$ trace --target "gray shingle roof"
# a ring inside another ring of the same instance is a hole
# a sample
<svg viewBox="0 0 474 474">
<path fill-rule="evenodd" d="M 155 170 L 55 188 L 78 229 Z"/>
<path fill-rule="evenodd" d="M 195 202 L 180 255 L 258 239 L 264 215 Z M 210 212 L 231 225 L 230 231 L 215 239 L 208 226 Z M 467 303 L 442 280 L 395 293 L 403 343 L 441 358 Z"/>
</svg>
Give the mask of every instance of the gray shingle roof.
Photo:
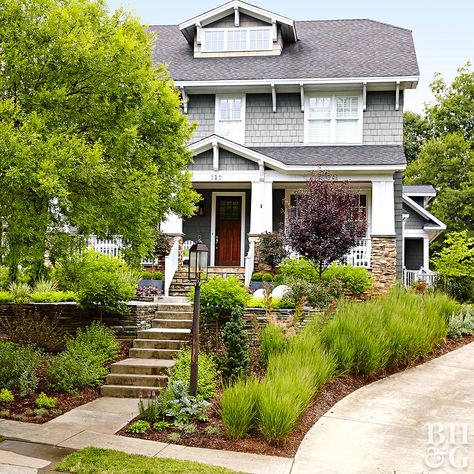
<svg viewBox="0 0 474 474">
<path fill-rule="evenodd" d="M 363 145 L 359 146 L 307 146 L 285 147 L 248 147 L 251 149 L 281 162 L 287 165 L 314 165 L 312 166 L 337 165 L 406 165 L 406 160 L 402 146 L 374 145 Z"/>
<path fill-rule="evenodd" d="M 436 192 L 435 188 L 431 185 L 404 185 L 403 188 L 403 193 L 408 194 L 406 195 L 415 194 L 436 194 Z"/>
<path fill-rule="evenodd" d="M 176 25 L 150 26 L 149 28 L 158 38 L 153 55 L 156 63 L 167 63 L 173 79 L 181 81 L 216 80 L 287 79 L 410 76 L 419 76 L 419 71 L 411 31 L 371 20 L 340 20 L 296 21 L 299 42 L 285 46 L 281 56 L 194 58 L 192 49 Z"/>
</svg>

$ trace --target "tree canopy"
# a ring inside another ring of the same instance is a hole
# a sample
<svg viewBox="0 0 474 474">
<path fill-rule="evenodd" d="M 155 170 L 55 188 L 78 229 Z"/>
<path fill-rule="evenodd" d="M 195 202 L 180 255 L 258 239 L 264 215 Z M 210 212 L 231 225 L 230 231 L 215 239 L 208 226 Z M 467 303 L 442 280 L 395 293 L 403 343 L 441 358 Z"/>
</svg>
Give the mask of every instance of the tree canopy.
<svg viewBox="0 0 474 474">
<path fill-rule="evenodd" d="M 366 220 L 359 207 L 358 196 L 349 190 L 346 183 L 336 181 L 335 177 L 327 173 L 321 172 L 311 176 L 307 183 L 306 188 L 297 192 L 294 205 L 290 202 L 286 203 L 288 215 L 286 229 L 286 238 L 290 247 L 314 263 L 321 276 L 325 269 L 334 261 L 343 259 L 356 244 L 357 240 L 365 234 L 367 226 Z"/>
<path fill-rule="evenodd" d="M 437 190 L 437 196 L 430 208 L 440 219 L 446 223 L 449 231 L 458 231 L 467 230 L 474 233 L 474 76 L 469 63 L 459 69 L 457 75 L 449 86 L 443 80 L 440 75 L 436 75 L 431 87 L 436 99 L 435 103 L 426 107 L 424 117 L 405 114 L 405 151 L 412 155 L 406 155 L 410 161 L 405 174 L 405 184 L 432 184 Z"/>
<path fill-rule="evenodd" d="M 175 212 L 184 216 L 192 214 L 197 196 L 191 189 L 189 175 L 181 170 L 192 159 L 186 145 L 192 133 L 192 128 L 180 111 L 180 98 L 163 66 L 156 67 L 152 60 L 153 39 L 136 18 L 121 10 L 110 14 L 103 0 L 3 0 L 0 13 L 0 209 L 3 226 L 2 246 L 4 258 L 14 272 L 19 263 L 34 265 L 36 277 L 41 273 L 45 254 L 57 240 L 57 235 L 121 235 L 129 244 L 128 259 L 138 259 L 153 249 L 154 231 L 168 212 Z"/>
</svg>

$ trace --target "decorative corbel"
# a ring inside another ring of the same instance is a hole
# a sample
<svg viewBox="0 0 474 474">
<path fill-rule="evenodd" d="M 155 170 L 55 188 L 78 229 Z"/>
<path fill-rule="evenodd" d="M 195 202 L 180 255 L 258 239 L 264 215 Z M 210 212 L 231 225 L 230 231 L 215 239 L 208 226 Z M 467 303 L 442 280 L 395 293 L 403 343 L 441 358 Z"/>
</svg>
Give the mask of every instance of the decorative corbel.
<svg viewBox="0 0 474 474">
<path fill-rule="evenodd" d="M 276 89 L 274 84 L 271 84 L 272 94 L 272 107 L 273 113 L 276 113 L 277 109 L 277 96 Z"/>
<path fill-rule="evenodd" d="M 367 107 L 367 84 L 365 81 L 363 84 L 363 95 L 362 93 L 363 101 L 363 111 L 366 111 Z"/>
<path fill-rule="evenodd" d="M 239 8 L 238 6 L 234 6 L 234 25 L 235 27 L 239 27 L 240 25 L 240 15 Z"/>
<path fill-rule="evenodd" d="M 184 87 L 183 86 L 180 88 L 181 92 L 182 99 L 183 105 L 183 113 L 186 114 L 188 113 L 188 105 L 189 97 L 188 97 Z"/>
<path fill-rule="evenodd" d="M 219 147 L 217 141 L 213 141 L 212 143 L 213 153 L 213 169 L 214 171 L 218 171 L 219 169 Z"/>
<path fill-rule="evenodd" d="M 275 19 L 272 19 L 272 38 L 273 42 L 277 42 L 278 40 L 278 34 L 277 23 Z"/>
<path fill-rule="evenodd" d="M 201 43 L 201 34 L 202 26 L 200 22 L 197 22 L 195 26 L 196 26 L 196 42 L 199 46 Z"/>
<path fill-rule="evenodd" d="M 261 182 L 263 182 L 265 177 L 265 168 L 263 160 L 259 160 L 258 164 L 259 166 L 259 178 Z"/>
<path fill-rule="evenodd" d="M 300 84 L 300 94 L 301 108 L 301 112 L 304 112 L 305 106 L 305 96 L 304 85 L 302 84 Z"/>
<path fill-rule="evenodd" d="M 395 99 L 395 110 L 398 111 L 399 109 L 400 90 L 400 81 L 398 81 L 396 82 Z"/>
</svg>

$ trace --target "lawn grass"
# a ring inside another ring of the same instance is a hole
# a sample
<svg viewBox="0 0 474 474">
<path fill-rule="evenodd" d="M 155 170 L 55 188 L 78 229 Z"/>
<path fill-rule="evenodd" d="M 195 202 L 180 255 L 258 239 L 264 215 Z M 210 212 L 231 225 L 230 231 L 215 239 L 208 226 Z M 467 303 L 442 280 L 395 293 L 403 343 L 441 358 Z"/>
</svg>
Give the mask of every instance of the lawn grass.
<svg viewBox="0 0 474 474">
<path fill-rule="evenodd" d="M 54 468 L 56 471 L 83 474 L 183 474 L 234 474 L 237 472 L 222 467 L 218 467 L 200 463 L 162 458 L 154 458 L 141 455 L 135 455 L 107 449 L 90 448 L 86 448 L 73 453 L 66 457 Z"/>
</svg>

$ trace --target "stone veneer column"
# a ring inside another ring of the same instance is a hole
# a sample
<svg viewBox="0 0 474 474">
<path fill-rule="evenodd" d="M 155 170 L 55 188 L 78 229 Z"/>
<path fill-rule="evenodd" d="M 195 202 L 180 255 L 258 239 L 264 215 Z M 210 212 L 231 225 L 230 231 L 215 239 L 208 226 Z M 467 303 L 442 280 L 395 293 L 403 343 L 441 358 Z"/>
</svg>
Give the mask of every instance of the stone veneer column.
<svg viewBox="0 0 474 474">
<path fill-rule="evenodd" d="M 375 279 L 374 288 L 378 291 L 384 291 L 389 289 L 396 281 L 396 258 L 397 254 L 396 247 L 396 236 L 372 236 L 371 241 L 371 272 Z"/>
<path fill-rule="evenodd" d="M 260 257 L 260 241 L 261 237 L 260 234 L 249 234 L 249 243 L 254 242 L 255 244 L 254 267 L 254 272 L 269 272 L 271 271 L 271 267 L 261 262 Z"/>
</svg>

